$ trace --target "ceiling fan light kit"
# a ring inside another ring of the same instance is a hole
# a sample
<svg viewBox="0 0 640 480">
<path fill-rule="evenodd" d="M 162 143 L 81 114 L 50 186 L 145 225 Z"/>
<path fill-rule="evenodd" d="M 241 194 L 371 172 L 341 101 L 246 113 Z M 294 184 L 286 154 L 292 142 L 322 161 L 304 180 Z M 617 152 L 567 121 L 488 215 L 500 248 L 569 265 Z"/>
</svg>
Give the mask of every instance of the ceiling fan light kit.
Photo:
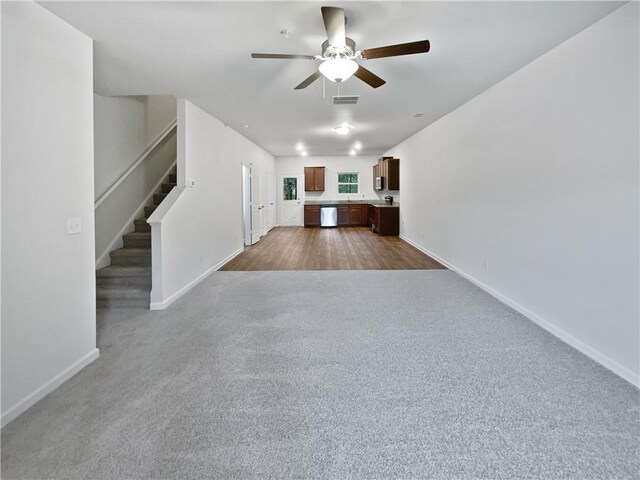
<svg viewBox="0 0 640 480">
<path fill-rule="evenodd" d="M 322 55 L 307 55 L 277 54 L 251 53 L 252 58 L 273 59 L 300 59 L 322 61 L 318 69 L 297 86 L 296 90 L 303 89 L 322 76 L 334 82 L 341 82 L 353 76 L 368 84 L 373 88 L 377 88 L 385 84 L 385 81 L 355 61 L 422 53 L 428 52 L 431 44 L 426 40 L 375 48 L 361 51 L 357 51 L 355 42 L 345 34 L 346 23 L 344 9 L 336 7 L 322 6 L 321 10 L 324 24 L 328 39 L 322 45 Z"/>
<path fill-rule="evenodd" d="M 319 69 L 322 74 L 328 79 L 333 82 L 341 82 L 349 78 L 358 70 L 359 66 L 354 60 L 339 58 L 337 59 L 329 59 L 320 64 Z"/>
</svg>

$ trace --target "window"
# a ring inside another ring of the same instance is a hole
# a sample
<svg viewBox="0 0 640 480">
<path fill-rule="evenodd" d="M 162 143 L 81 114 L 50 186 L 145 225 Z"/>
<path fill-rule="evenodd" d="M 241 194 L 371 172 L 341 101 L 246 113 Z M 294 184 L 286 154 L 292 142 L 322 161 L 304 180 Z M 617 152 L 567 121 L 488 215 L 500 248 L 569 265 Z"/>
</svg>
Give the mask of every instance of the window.
<svg viewBox="0 0 640 480">
<path fill-rule="evenodd" d="M 283 180 L 283 200 L 297 200 L 297 177 L 284 177 Z"/>
<path fill-rule="evenodd" d="M 358 194 L 358 181 L 359 173 L 338 173 L 338 194 Z"/>
</svg>

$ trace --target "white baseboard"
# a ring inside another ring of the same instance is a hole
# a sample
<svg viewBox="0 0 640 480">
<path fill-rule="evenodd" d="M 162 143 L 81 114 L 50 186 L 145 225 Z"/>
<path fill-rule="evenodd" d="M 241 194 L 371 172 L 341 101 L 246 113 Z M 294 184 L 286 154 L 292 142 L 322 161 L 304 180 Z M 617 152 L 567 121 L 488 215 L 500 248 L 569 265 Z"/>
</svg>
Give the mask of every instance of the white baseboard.
<svg viewBox="0 0 640 480">
<path fill-rule="evenodd" d="M 404 235 L 399 235 L 402 239 L 424 253 L 428 255 L 471 282 L 497 299 L 523 315 L 564 342 L 581 352 L 635 386 L 640 388 L 640 376 L 626 367 L 617 362 L 560 328 L 531 311 L 525 307 L 514 301 L 451 264 L 434 253 L 416 243 L 408 238 Z"/>
<path fill-rule="evenodd" d="M 15 404 L 10 407 L 1 414 L 1 426 L 3 427 L 13 420 L 48 394 L 50 393 L 85 367 L 99 357 L 99 349 L 95 348 L 34 391 Z"/>
<path fill-rule="evenodd" d="M 244 251 L 244 246 L 227 257 L 200 275 L 178 291 L 170 296 L 165 300 L 161 302 L 152 302 L 150 305 L 150 310 L 162 310 L 166 308 L 175 301 L 215 271 L 219 270 L 222 266 L 237 256 Z"/>
<path fill-rule="evenodd" d="M 122 236 L 130 231 L 133 231 L 133 222 L 142 215 L 144 208 L 164 182 L 166 178 L 176 165 L 177 161 L 175 159 L 165 173 L 161 176 L 159 181 L 154 186 L 149 193 L 143 200 L 109 244 L 103 252 L 96 258 L 96 270 L 110 265 L 110 252 L 117 248 L 121 248 L 123 243 Z"/>
</svg>

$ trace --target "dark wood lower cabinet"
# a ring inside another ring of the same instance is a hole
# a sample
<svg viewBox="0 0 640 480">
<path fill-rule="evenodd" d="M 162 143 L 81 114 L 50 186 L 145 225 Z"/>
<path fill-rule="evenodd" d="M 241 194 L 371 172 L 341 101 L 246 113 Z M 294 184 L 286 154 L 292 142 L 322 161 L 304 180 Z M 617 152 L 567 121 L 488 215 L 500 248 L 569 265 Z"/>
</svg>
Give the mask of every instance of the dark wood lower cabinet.
<svg viewBox="0 0 640 480">
<path fill-rule="evenodd" d="M 337 220 L 338 226 L 350 226 L 350 216 L 349 205 L 338 205 Z"/>
<path fill-rule="evenodd" d="M 366 225 L 366 214 L 363 213 L 363 210 L 366 211 L 366 205 L 350 205 L 349 208 L 350 216 L 349 214 L 350 221 L 350 225 L 355 226 L 359 226 Z"/>
<path fill-rule="evenodd" d="M 304 226 L 320 226 L 320 205 L 304 205 Z"/>
<path fill-rule="evenodd" d="M 372 231 L 384 236 L 399 236 L 399 207 L 381 207 L 373 206 L 373 216 Z"/>
<path fill-rule="evenodd" d="M 337 212 L 338 216 L 337 220 L 338 226 L 366 226 L 370 225 L 369 218 L 369 204 L 339 204 L 337 207 L 338 211 Z"/>
<path fill-rule="evenodd" d="M 338 226 L 372 226 L 373 231 L 382 235 L 399 235 L 399 207 L 385 207 L 373 206 L 369 204 L 337 204 L 337 222 Z M 320 211 L 321 205 L 304 205 L 304 223 L 305 227 L 320 227 Z"/>
</svg>

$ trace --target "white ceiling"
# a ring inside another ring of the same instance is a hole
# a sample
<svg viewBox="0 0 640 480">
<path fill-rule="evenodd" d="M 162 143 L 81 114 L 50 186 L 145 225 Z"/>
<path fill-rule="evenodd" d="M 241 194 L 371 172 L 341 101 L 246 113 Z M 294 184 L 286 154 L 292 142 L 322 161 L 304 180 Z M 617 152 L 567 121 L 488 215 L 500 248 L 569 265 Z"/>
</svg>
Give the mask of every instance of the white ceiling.
<svg viewBox="0 0 640 480">
<path fill-rule="evenodd" d="M 104 2 L 41 2 L 42 5 L 95 40 L 95 92 L 102 95 L 170 94 L 188 99 L 276 156 L 296 155 L 295 144 L 302 142 L 310 155 L 345 155 L 357 139 L 363 144 L 362 154 L 381 154 L 619 7 L 623 2 L 325 2 Z M 319 54 L 325 35 L 320 9 L 324 5 L 344 7 L 348 20 L 347 35 L 355 40 L 358 50 L 424 39 L 431 41 L 431 51 L 426 54 L 362 61 L 365 66 L 388 82 L 375 90 L 354 77 L 341 84 L 339 93 L 361 95 L 358 105 L 332 106 L 331 96 L 337 94 L 337 84 L 326 81 L 326 96 L 323 100 L 323 80 L 319 80 L 303 91 L 293 89 L 317 68 L 317 62 L 306 60 L 278 60 L 250 59 L 250 52 L 270 53 Z M 345 137 L 336 135 L 331 128 L 343 122 L 353 125 L 353 133 Z M 294 30 L 288 39 L 279 33 L 284 27 Z M 412 118 L 415 113 L 425 114 L 420 118 Z"/>
</svg>

